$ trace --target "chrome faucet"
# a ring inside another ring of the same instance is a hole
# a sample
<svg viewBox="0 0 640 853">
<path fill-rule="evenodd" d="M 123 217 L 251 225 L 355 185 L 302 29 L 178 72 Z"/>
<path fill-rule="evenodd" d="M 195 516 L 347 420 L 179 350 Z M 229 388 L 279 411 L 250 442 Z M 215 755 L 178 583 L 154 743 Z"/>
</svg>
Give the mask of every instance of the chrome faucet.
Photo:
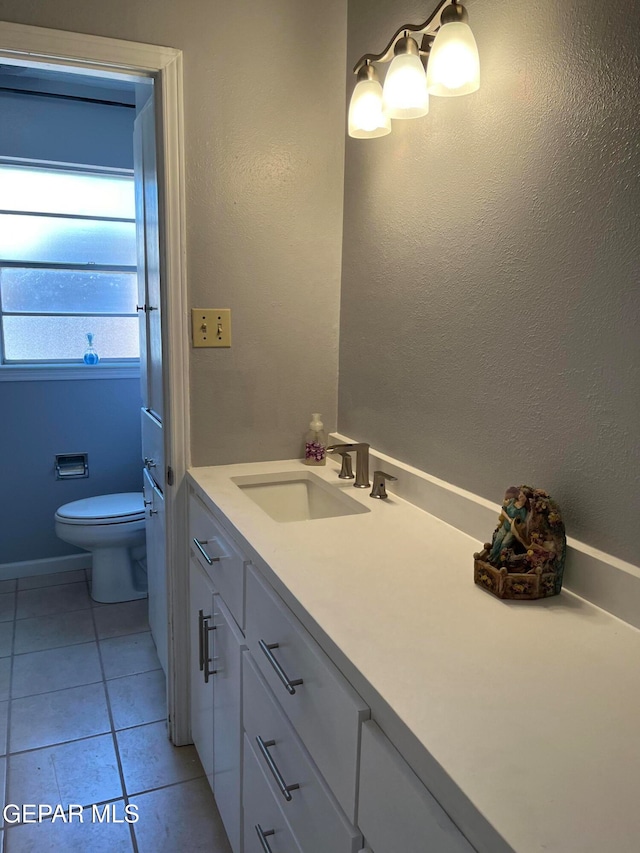
<svg viewBox="0 0 640 853">
<path fill-rule="evenodd" d="M 326 448 L 326 452 L 330 453 L 334 452 L 343 454 L 351 450 L 356 450 L 356 471 L 355 480 L 353 485 L 357 488 L 367 488 L 370 486 L 369 477 L 369 444 L 363 443 L 351 443 L 345 444 L 332 445 Z"/>
</svg>

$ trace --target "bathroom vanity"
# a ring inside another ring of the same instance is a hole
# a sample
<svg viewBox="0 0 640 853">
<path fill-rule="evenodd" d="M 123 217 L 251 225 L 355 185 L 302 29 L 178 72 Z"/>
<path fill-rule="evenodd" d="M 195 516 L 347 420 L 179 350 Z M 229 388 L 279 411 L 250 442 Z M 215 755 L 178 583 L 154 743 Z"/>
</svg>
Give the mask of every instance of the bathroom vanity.
<svg viewBox="0 0 640 853">
<path fill-rule="evenodd" d="M 637 709 L 640 705 L 640 632 L 566 590 L 556 598 L 523 604 L 497 600 L 473 584 L 473 554 L 480 542 L 392 494 L 383 502 L 339 479 L 334 464 L 312 471 L 323 485 L 304 486 L 297 499 L 285 484 L 309 479 L 308 469 L 296 460 L 192 469 L 189 474 L 192 734 L 235 853 L 399 853 L 499 853 L 636 851 L 640 830 L 640 739 L 637 735 Z M 322 503 L 337 510 L 308 510 L 302 520 L 292 520 L 288 503 L 329 489 L 336 494 Z"/>
</svg>

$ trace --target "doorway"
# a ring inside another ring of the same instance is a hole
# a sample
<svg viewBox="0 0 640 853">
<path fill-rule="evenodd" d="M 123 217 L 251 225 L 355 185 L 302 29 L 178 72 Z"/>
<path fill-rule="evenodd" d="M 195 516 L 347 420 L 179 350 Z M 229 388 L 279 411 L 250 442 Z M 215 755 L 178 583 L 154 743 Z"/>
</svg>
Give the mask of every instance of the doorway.
<svg viewBox="0 0 640 853">
<path fill-rule="evenodd" d="M 185 492 L 184 477 L 188 463 L 188 389 L 183 381 L 187 371 L 188 339 L 184 253 L 184 186 L 181 53 L 171 49 L 30 27 L 0 23 L 0 62 L 44 72 L 48 70 L 91 77 L 97 80 L 130 81 L 153 79 L 156 128 L 159 244 L 158 265 L 163 286 L 161 295 L 162 319 L 160 333 L 165 360 L 162 371 L 164 414 L 162 442 L 163 474 L 168 474 L 164 506 L 166 517 L 166 532 L 162 543 L 166 554 L 167 576 L 167 703 L 171 739 L 177 745 L 189 742 L 187 671 L 188 647 L 183 616 L 187 600 L 186 572 L 180 571 L 185 551 Z"/>
</svg>

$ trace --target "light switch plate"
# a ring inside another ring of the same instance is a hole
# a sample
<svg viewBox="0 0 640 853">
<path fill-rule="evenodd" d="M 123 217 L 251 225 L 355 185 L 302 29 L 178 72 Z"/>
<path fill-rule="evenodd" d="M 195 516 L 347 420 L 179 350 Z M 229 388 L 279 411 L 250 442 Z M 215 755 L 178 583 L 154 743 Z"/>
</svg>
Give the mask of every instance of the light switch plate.
<svg viewBox="0 0 640 853">
<path fill-rule="evenodd" d="M 231 347 L 231 326 L 230 309 L 204 309 L 192 308 L 192 341 L 194 347 Z"/>
</svg>

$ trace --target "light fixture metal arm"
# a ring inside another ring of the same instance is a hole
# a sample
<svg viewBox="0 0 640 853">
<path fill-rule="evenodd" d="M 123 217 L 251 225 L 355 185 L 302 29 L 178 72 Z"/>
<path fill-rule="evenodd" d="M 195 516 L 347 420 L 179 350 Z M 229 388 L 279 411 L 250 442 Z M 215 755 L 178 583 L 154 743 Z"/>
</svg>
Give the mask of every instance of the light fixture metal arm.
<svg viewBox="0 0 640 853">
<path fill-rule="evenodd" d="M 367 64 L 373 62 L 378 62 L 385 63 L 391 61 L 394 55 L 394 47 L 396 43 L 405 33 L 414 34 L 423 34 L 433 36 L 435 35 L 440 24 L 440 15 L 443 9 L 448 5 L 455 5 L 455 0 L 439 0 L 435 9 L 426 21 L 419 25 L 404 25 L 398 29 L 389 42 L 385 49 L 380 54 L 365 54 L 358 61 L 354 67 L 353 71 L 356 75 L 360 69 Z M 429 52 L 421 49 L 421 53 Z"/>
</svg>

